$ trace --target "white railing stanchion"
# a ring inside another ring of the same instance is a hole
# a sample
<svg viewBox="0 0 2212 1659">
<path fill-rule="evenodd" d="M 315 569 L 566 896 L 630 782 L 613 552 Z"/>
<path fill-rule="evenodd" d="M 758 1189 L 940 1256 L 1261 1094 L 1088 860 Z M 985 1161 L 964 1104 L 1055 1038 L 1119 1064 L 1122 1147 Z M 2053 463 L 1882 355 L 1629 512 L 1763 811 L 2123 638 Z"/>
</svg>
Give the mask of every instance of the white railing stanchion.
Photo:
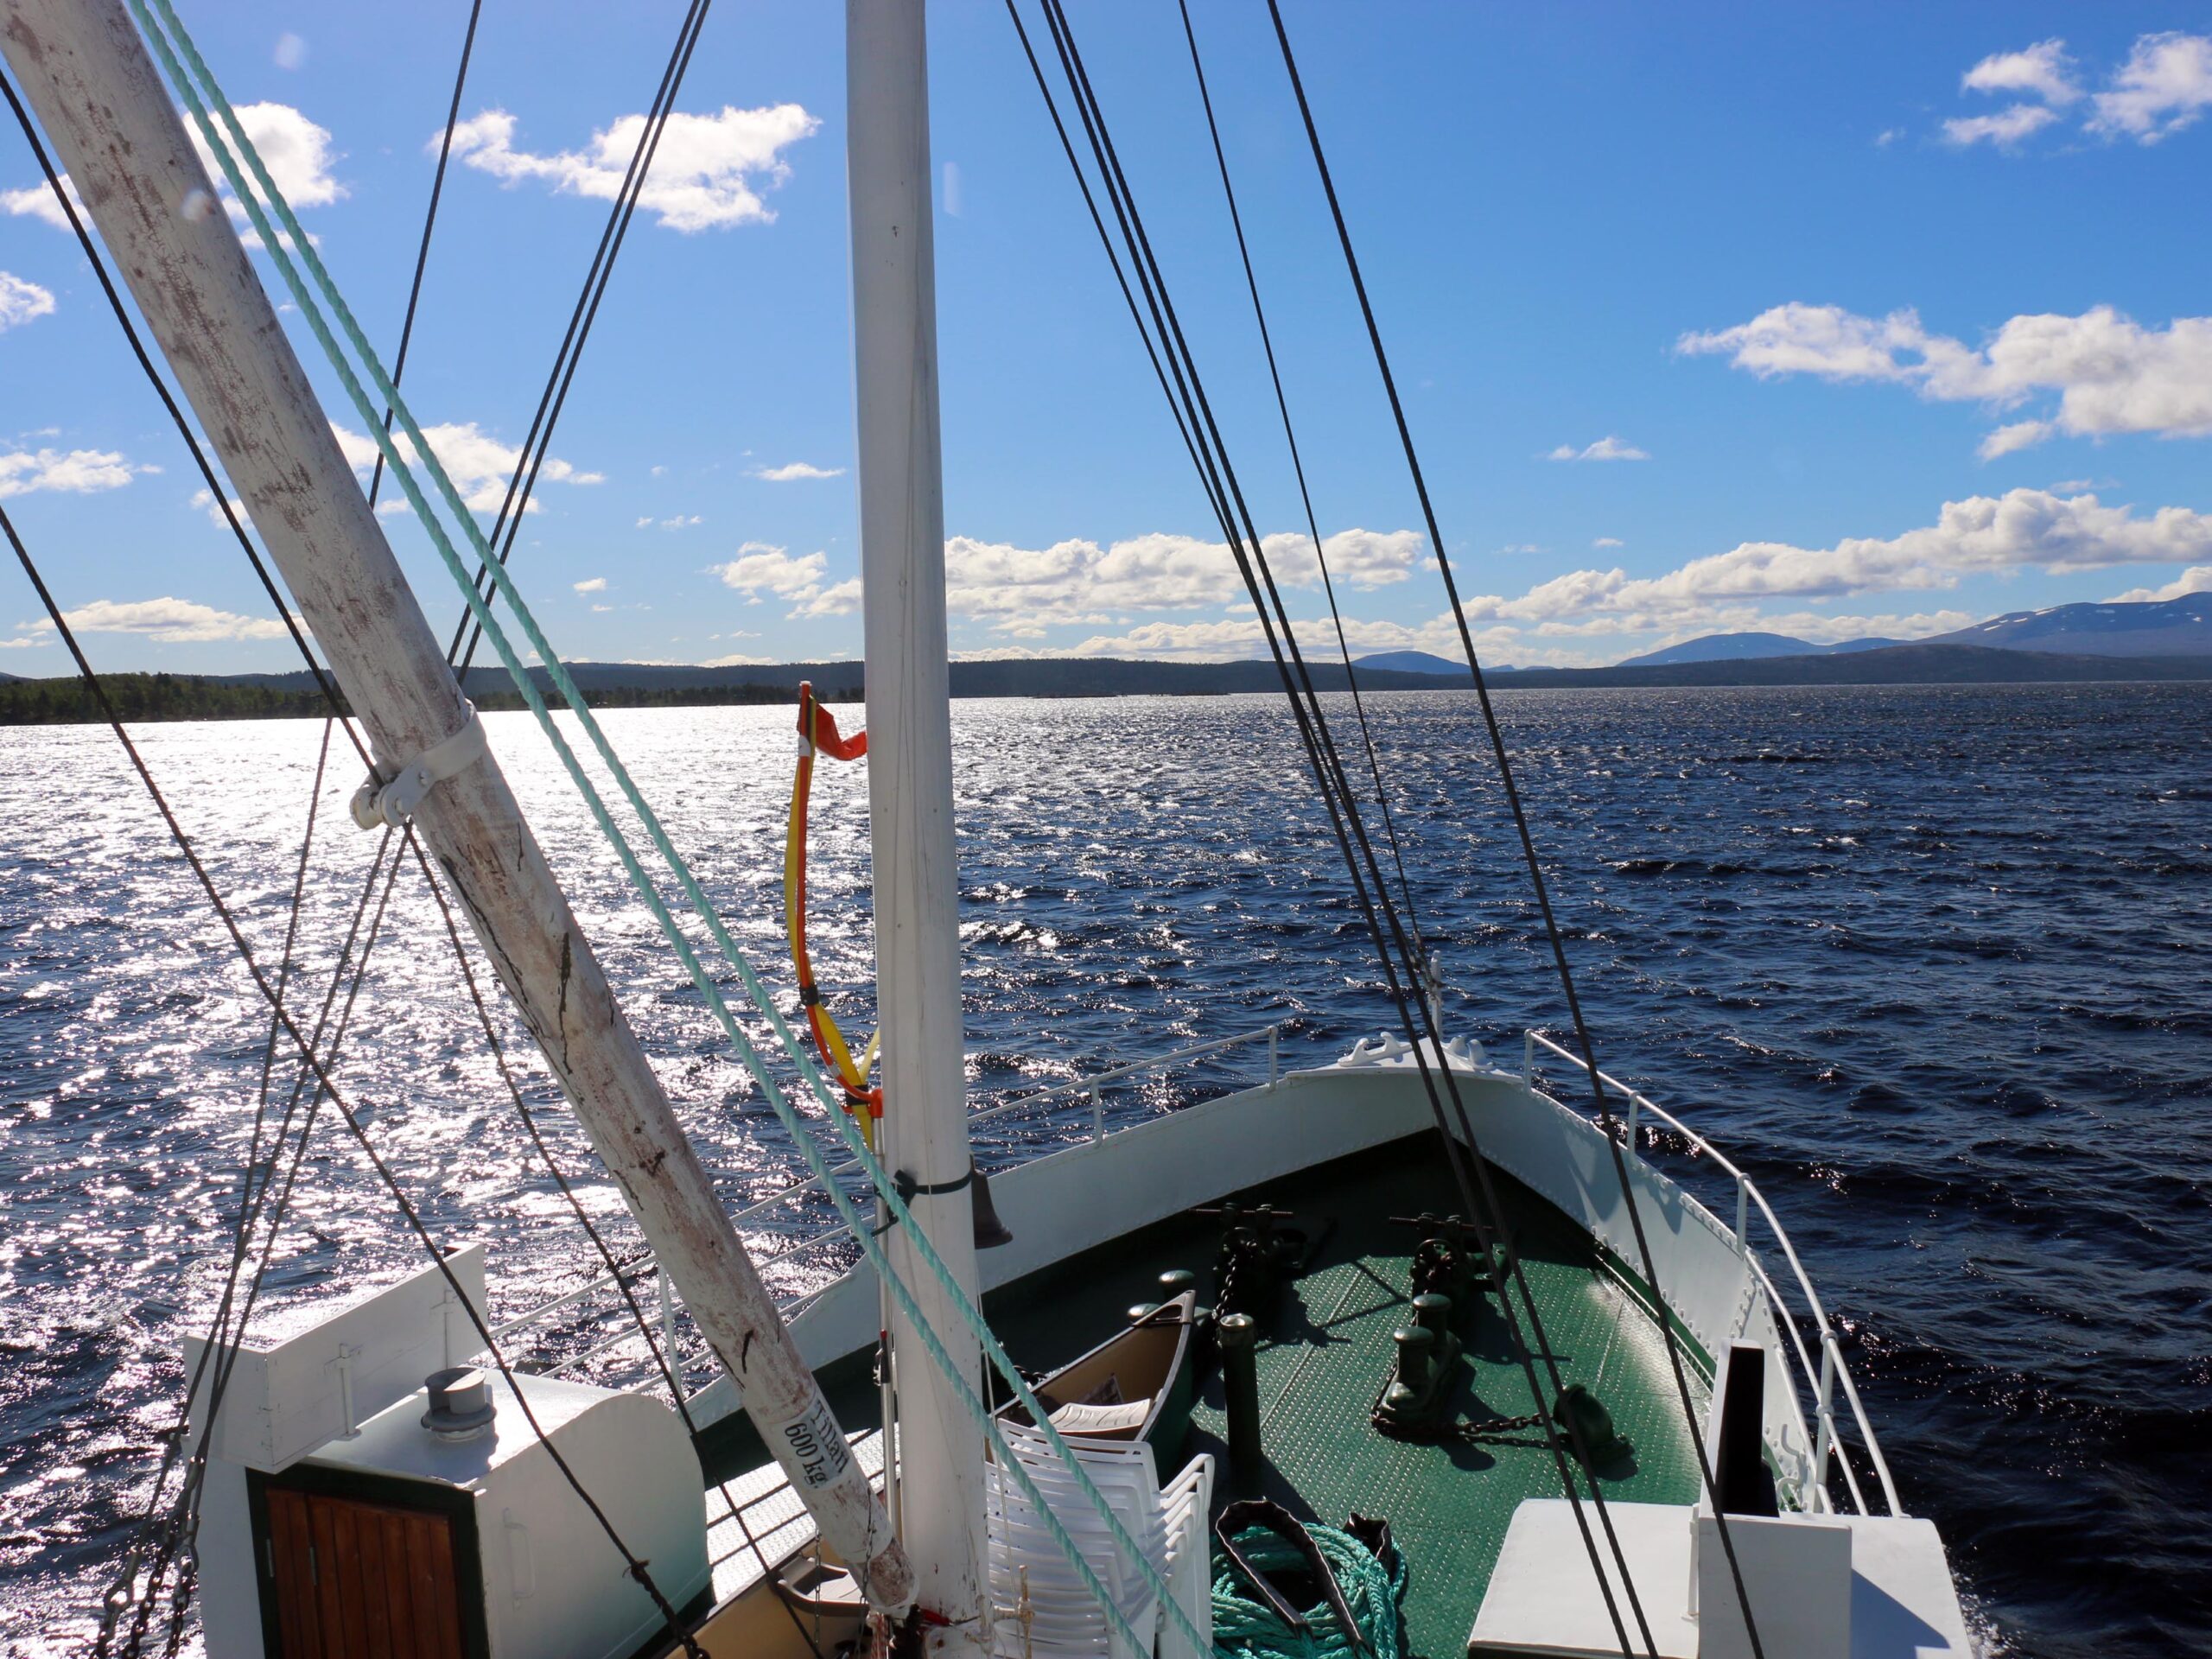
<svg viewBox="0 0 2212 1659">
<path fill-rule="evenodd" d="M 1280 1077 L 1279 1048 L 1280 1025 L 1272 1023 L 1267 1029 L 1268 1071 L 1268 1087 L 1272 1088 L 1278 1083 Z"/>
<path fill-rule="evenodd" d="M 1536 1033 L 1524 1030 L 1522 1079 L 1524 1088 L 1533 1089 Z"/>
<path fill-rule="evenodd" d="M 667 1361 L 676 1402 L 680 1406 L 687 1397 L 676 1338 L 674 1295 L 669 1274 L 663 1271 L 658 1274 L 662 1347 Z"/>
<path fill-rule="evenodd" d="M 1832 1399 L 1837 1359 L 1835 1340 L 1832 1332 L 1822 1332 L 1822 1352 L 1816 1399 L 1816 1433 L 1814 1478 L 1815 1496 L 1824 1507 L 1828 1507 L 1826 1479 L 1828 1455 L 1835 1440 Z"/>
<path fill-rule="evenodd" d="M 1628 1096 L 1625 1117 L 1627 1134 L 1627 1150 L 1631 1156 L 1636 1154 L 1638 1145 L 1638 1115 L 1642 1096 L 1631 1091 Z"/>
<path fill-rule="evenodd" d="M 1103 1141 L 1105 1134 L 1102 1090 L 1095 1081 L 1090 1090 L 1091 1139 L 1094 1144 Z"/>
<path fill-rule="evenodd" d="M 1737 1212 L 1734 1238 L 1780 1329 L 1789 1332 L 1798 1362 L 1791 1394 L 1802 1401 L 1801 1391 L 1821 1388 L 1815 1418 L 1827 1425 L 1828 1445 L 1837 1445 L 1832 1393 L 1815 1376 L 1796 1322 L 1747 1243 L 1750 1207 L 1754 1202 L 1810 1311 L 1811 1322 L 1823 1349 L 1822 1373 L 1840 1386 L 1891 1515 L 1904 1515 L 1889 1468 L 1822 1304 L 1771 1205 L 1742 1170 L 1682 1120 L 1601 1071 L 1599 1080 L 1629 1096 L 1633 1103 L 1683 1138 L 1688 1156 L 1709 1158 L 1717 1171 L 1736 1185 Z M 1533 1076 L 1533 1052 L 1538 1046 L 1578 1069 L 1589 1070 L 1584 1059 L 1532 1029 L 1524 1033 L 1524 1076 Z M 1859 1513 L 1871 1513 L 1849 1459 L 1842 1459 L 1843 1474 Z M 1720 1224 L 1717 1217 L 1707 1213 L 1717 1232 Z"/>
</svg>

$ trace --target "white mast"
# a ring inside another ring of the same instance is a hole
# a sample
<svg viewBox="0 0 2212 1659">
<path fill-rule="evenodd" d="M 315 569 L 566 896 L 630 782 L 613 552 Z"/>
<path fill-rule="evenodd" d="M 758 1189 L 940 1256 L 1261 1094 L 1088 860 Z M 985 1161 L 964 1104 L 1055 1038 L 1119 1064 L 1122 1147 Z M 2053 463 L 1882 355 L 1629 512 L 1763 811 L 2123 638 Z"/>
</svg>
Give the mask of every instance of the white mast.
<svg viewBox="0 0 2212 1659">
<path fill-rule="evenodd" d="M 966 1115 L 950 713 L 925 14 L 922 0 L 848 0 L 848 125 L 874 916 L 887 1164 L 920 1184 L 912 1211 L 964 1294 L 977 1294 L 970 1189 Z M 950 1622 L 931 1630 L 931 1643 L 947 1652 L 973 1651 L 982 1636 L 982 1431 L 900 1319 L 895 1325 L 902 1539 L 916 1567 L 918 1605 Z M 891 1259 L 972 1386 L 980 1386 L 980 1354 L 941 1286 L 894 1228 Z"/>
<path fill-rule="evenodd" d="M 259 532 L 388 772 L 464 731 L 471 713 L 226 215 L 192 210 L 216 198 L 170 96 L 120 0 L 0 0 L 0 44 Z M 484 754 L 429 788 L 415 819 L 487 953 L 698 1326 L 739 1385 L 747 1410 L 833 1548 L 849 1563 L 879 1609 L 902 1611 L 912 1600 L 912 1573 L 821 1394 L 712 1188 L 493 758 Z"/>
</svg>

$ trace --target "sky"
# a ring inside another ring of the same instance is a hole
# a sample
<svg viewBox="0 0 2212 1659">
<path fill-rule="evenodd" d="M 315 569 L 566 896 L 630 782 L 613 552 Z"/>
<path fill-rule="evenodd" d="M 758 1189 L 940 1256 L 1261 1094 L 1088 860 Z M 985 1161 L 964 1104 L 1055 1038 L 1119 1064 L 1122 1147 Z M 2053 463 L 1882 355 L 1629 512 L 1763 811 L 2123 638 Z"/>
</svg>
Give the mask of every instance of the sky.
<svg viewBox="0 0 2212 1659">
<path fill-rule="evenodd" d="M 1938 633 L 2006 610 L 2212 589 L 2211 14 L 2171 5 L 1353 7 L 1288 0 L 1285 8 L 1475 637 L 1487 664 L 1597 664 L 1707 632 L 1761 627 L 1820 641 Z M 733 664 L 855 657 L 861 644 L 840 6 L 723 0 L 714 8 L 557 433 L 513 570 L 557 650 L 577 660 Z M 949 594 L 956 654 L 1247 658 L 1264 647 L 998 0 L 934 0 L 930 35 Z M 292 648 L 142 376 L 18 134 L 0 132 L 0 496 L 100 667 L 226 673 L 294 666 Z M 416 413 L 471 505 L 497 505 L 678 22 L 678 6 L 486 3 L 405 385 Z M 1193 0 L 1197 31 L 1353 650 L 1457 650 L 1452 620 L 1262 0 Z M 185 0 L 181 13 L 388 365 L 398 329 L 467 8 L 463 3 L 271 8 Z M 1309 648 L 1327 651 L 1326 612 L 1175 8 L 1161 0 L 1074 0 L 1070 10 L 1241 480 Z M 60 674 L 68 665 L 26 582 L 0 569 L 0 673 Z M 459 603 L 420 529 L 402 512 L 381 520 L 442 636 Z M 374 453 L 312 339 L 285 316 L 350 459 Z"/>
</svg>

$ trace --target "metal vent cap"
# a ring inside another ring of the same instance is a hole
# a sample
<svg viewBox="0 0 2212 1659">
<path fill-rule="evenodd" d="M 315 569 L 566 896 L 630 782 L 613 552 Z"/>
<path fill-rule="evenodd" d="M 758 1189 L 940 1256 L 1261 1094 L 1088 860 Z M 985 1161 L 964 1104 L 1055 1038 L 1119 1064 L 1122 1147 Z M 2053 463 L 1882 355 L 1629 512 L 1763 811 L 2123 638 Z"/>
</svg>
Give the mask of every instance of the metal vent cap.
<svg viewBox="0 0 2212 1659">
<path fill-rule="evenodd" d="M 487 1377 L 475 1367 L 454 1367 L 434 1372 L 424 1381 L 429 1405 L 420 1421 L 439 1439 L 456 1441 L 474 1440 L 490 1430 L 496 1413 Z"/>
</svg>

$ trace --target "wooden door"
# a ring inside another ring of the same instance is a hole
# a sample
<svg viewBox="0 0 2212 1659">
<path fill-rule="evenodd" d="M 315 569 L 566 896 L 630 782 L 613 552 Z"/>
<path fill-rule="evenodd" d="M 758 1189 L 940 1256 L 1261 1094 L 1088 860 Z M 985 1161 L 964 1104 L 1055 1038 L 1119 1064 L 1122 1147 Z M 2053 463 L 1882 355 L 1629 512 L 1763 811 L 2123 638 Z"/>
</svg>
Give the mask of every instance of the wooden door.
<svg viewBox="0 0 2212 1659">
<path fill-rule="evenodd" d="M 283 1659 L 465 1659 L 461 1605 L 458 1589 L 453 1520 L 447 1515 L 271 1485 L 265 1491 L 268 1522 L 266 1567 L 273 1584 L 274 1649 Z"/>
</svg>

